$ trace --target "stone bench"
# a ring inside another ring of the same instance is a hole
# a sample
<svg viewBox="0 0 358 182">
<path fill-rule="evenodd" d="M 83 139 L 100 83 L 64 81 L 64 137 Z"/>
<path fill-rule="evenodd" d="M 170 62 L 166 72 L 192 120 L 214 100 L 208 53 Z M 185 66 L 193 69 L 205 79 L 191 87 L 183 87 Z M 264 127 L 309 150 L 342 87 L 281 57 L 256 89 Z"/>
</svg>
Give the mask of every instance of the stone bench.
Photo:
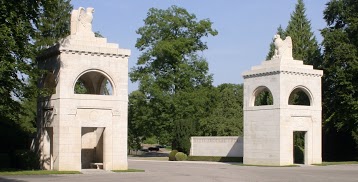
<svg viewBox="0 0 358 182">
<path fill-rule="evenodd" d="M 103 163 L 90 163 L 91 168 L 94 167 L 96 167 L 96 169 L 102 169 L 100 167 L 101 165 L 103 170 Z"/>
</svg>

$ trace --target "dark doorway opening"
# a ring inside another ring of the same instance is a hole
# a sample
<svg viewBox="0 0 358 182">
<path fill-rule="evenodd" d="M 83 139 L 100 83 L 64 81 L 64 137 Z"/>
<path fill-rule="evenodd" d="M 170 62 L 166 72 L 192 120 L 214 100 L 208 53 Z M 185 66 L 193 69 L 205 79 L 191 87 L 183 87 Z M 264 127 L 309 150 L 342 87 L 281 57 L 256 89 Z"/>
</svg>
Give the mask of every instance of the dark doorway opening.
<svg viewBox="0 0 358 182">
<path fill-rule="evenodd" d="M 306 131 L 294 131 L 293 134 L 293 160 L 295 164 L 304 164 L 305 154 L 305 139 Z"/>
</svg>

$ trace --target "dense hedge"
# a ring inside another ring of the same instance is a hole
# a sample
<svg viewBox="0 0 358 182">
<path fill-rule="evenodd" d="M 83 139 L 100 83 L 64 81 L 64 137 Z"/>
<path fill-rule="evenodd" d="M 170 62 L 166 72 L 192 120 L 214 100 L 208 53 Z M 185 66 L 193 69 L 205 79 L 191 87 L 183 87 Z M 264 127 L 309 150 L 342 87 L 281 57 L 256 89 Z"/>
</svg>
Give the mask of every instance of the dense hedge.
<svg viewBox="0 0 358 182">
<path fill-rule="evenodd" d="M 243 162 L 243 157 L 228 157 L 212 156 L 188 156 L 187 160 L 190 161 L 206 161 L 223 162 Z"/>
</svg>

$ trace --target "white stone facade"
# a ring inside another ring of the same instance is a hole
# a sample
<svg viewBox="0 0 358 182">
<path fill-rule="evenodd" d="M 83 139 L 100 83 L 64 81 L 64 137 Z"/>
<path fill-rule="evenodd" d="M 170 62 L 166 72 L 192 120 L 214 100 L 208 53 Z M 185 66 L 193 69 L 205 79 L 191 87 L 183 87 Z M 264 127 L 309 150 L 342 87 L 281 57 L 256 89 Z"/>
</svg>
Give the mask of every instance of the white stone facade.
<svg viewBox="0 0 358 182">
<path fill-rule="evenodd" d="M 252 69 L 243 73 L 244 81 L 244 156 L 243 160 L 244 164 L 261 165 L 289 165 L 293 164 L 293 131 L 305 131 L 305 141 L 304 164 L 317 164 L 322 162 L 321 153 L 321 78 L 324 72 L 320 70 L 314 70 L 312 66 L 308 65 L 304 65 L 302 61 L 294 60 L 289 53 L 280 53 L 275 55 L 272 60 L 264 61 L 261 65 L 252 67 Z M 302 90 L 308 97 L 310 101 L 310 106 L 294 105 L 289 105 L 288 102 L 291 92 L 297 89 Z M 268 90 L 273 96 L 273 105 L 255 106 L 255 98 L 259 92 L 264 89 Z"/>
<path fill-rule="evenodd" d="M 243 139 L 242 137 L 234 136 L 209 136 L 207 137 L 191 137 L 191 144 L 190 155 L 193 156 L 210 156 L 231 157 L 243 157 Z"/>
<path fill-rule="evenodd" d="M 39 67 L 48 71 L 40 82 L 39 87 L 49 89 L 52 93 L 51 97 L 39 99 L 38 108 L 38 127 L 39 139 L 39 148 L 41 152 L 41 161 L 44 169 L 59 170 L 69 170 L 80 171 L 87 162 L 103 163 L 103 170 L 127 169 L 127 115 L 128 93 L 128 60 L 131 50 L 119 48 L 118 44 L 108 43 L 106 38 L 95 37 L 91 29 L 92 16 L 93 8 L 87 8 L 87 20 L 74 19 L 85 9 L 81 8 L 72 12 L 71 29 L 71 34 L 57 45 L 49 49 L 39 57 Z M 83 82 L 89 94 L 75 94 L 75 86 L 78 79 Z M 110 83 L 110 90 L 103 91 L 106 83 Z M 85 20 L 85 27 L 74 29 L 74 26 L 84 25 Z"/>
</svg>

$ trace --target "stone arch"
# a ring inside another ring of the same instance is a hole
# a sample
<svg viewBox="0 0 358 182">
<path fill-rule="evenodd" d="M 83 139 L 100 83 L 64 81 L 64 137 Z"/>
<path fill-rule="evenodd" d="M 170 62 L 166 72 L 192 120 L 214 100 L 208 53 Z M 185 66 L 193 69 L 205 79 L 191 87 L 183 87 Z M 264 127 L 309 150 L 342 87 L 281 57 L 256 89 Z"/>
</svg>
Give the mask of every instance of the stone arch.
<svg viewBox="0 0 358 182">
<path fill-rule="evenodd" d="M 114 83 L 108 74 L 107 74 L 103 71 L 99 70 L 95 70 L 91 69 L 92 70 L 87 70 L 81 73 L 76 79 L 73 85 L 73 90 L 74 94 L 82 94 L 103 95 L 114 95 L 115 93 L 114 94 L 115 87 L 113 83 Z"/>
<path fill-rule="evenodd" d="M 303 86 L 295 86 L 291 91 L 288 98 L 288 105 L 293 105 L 308 106 L 312 106 L 313 101 L 313 97 L 309 89 Z"/>
<path fill-rule="evenodd" d="M 274 101 L 272 93 L 268 87 L 264 86 L 258 86 L 254 91 L 252 97 L 253 99 L 251 101 L 251 106 L 258 106 L 269 105 L 273 105 L 274 103 Z"/>
</svg>

